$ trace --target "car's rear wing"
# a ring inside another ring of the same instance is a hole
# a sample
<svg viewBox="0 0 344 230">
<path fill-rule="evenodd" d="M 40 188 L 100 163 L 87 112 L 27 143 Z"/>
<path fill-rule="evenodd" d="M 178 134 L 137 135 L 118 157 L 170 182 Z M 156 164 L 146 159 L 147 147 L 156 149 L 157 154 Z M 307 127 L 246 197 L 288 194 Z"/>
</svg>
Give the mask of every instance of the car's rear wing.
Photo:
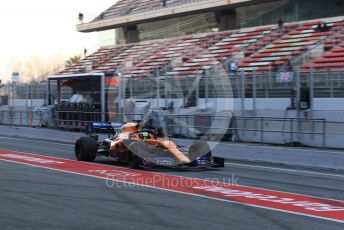
<svg viewBox="0 0 344 230">
<path fill-rule="evenodd" d="M 86 127 L 86 133 L 87 135 L 97 133 L 116 133 L 116 130 L 120 129 L 125 123 L 115 122 L 95 122 L 93 123 L 89 123 Z"/>
</svg>

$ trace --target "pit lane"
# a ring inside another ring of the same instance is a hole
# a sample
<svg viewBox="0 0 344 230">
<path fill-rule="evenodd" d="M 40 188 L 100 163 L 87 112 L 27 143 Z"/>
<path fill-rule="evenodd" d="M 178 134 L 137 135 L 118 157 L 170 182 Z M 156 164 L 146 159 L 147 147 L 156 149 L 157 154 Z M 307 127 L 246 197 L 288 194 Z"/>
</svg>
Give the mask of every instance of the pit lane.
<svg viewBox="0 0 344 230">
<path fill-rule="evenodd" d="M 123 228 L 133 229 L 147 227 L 154 229 L 166 228 L 170 229 L 181 228 L 204 229 L 204 225 L 214 229 L 301 229 L 342 229 L 342 224 L 314 218 L 269 210 L 232 203 L 224 203 L 219 201 L 138 186 L 129 187 L 119 183 L 114 186 L 107 186 L 104 181 L 94 178 L 60 172 L 0 161 L 1 203 L 3 207 L 0 212 L 0 222 L 4 229 L 11 229 L 64 228 L 69 229 L 82 228 L 89 229 L 100 228 L 104 229 Z M 195 178 L 223 180 L 225 178 L 238 178 L 237 183 L 243 185 L 326 198 L 343 200 L 343 179 L 342 174 L 310 172 L 304 172 L 296 170 L 281 170 L 259 167 L 228 163 L 227 167 L 223 170 L 195 171 L 180 171 L 165 169 L 153 169 L 157 172 L 172 175 L 181 175 Z M 28 152 L 48 156 L 60 157 L 66 159 L 73 159 L 73 145 L 22 140 L 14 142 L 10 139 L 0 138 L 1 149 Z M 108 165 L 108 161 L 100 158 L 99 163 Z"/>
</svg>

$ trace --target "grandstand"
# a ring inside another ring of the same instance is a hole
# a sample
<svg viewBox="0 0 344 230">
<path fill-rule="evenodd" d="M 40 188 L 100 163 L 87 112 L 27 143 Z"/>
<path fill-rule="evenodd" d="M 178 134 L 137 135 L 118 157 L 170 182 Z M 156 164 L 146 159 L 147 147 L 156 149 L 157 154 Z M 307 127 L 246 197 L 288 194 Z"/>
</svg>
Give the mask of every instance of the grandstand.
<svg viewBox="0 0 344 230">
<path fill-rule="evenodd" d="M 196 73 L 201 73 L 215 65 L 225 62 L 234 58 L 239 61 L 239 70 L 251 71 L 255 69 L 258 71 L 270 71 L 275 64 L 279 68 L 283 67 L 287 62 L 291 62 L 306 53 L 311 52 L 314 47 L 321 46 L 334 46 L 332 51 L 340 54 L 341 48 L 339 43 L 343 40 L 343 33 L 344 17 L 335 17 L 321 20 L 314 20 L 303 22 L 296 22 L 285 24 L 283 33 L 280 33 L 275 25 L 248 28 L 236 30 L 189 35 L 180 37 L 120 45 L 113 47 L 102 48 L 75 65 L 67 68 L 61 73 L 66 74 L 76 73 L 84 67 L 91 65 L 92 71 L 99 72 L 116 72 L 116 70 L 122 70 L 126 63 L 131 62 L 131 67 L 127 68 L 123 73 L 124 75 L 145 76 L 152 74 L 154 71 L 168 69 L 174 60 L 179 58 L 184 61 L 170 70 L 168 74 L 181 75 L 191 75 Z M 328 60 L 320 59 L 316 59 L 314 67 L 329 68 L 338 68 L 341 64 L 341 59 L 330 59 L 330 65 Z M 316 32 L 316 27 L 321 22 L 326 22 L 329 27 L 328 31 L 320 32 Z M 311 61 L 310 63 L 301 63 L 307 66 L 312 65 Z M 328 64 L 321 64 L 322 60 Z"/>
<path fill-rule="evenodd" d="M 82 32 L 101 31 L 113 31 L 112 36 L 116 37 L 112 46 L 99 49 L 96 53 L 86 58 L 74 66 L 68 68 L 61 73 L 65 74 L 76 73 L 84 71 L 86 66 L 93 71 L 100 72 L 115 72 L 120 70 L 124 75 L 146 76 L 158 71 L 166 71 L 173 75 L 187 75 L 201 73 L 215 65 L 223 64 L 234 59 L 239 65 L 239 70 L 252 71 L 268 71 L 274 68 L 280 69 L 291 63 L 306 67 L 337 68 L 340 64 L 340 59 L 333 60 L 322 65 L 321 58 L 314 60 L 316 64 L 312 63 L 316 47 L 333 45 L 337 46 L 343 38 L 343 18 L 344 6 L 342 1 L 335 0 L 325 1 L 287 0 L 253 1 L 241 0 L 226 1 L 182 0 L 170 0 L 166 1 L 156 0 L 145 1 L 139 0 L 122 0 L 111 6 L 89 22 L 83 23 L 77 26 L 78 30 Z M 321 32 L 316 30 L 317 25 L 323 21 L 327 23 L 330 30 Z M 164 9 L 168 11 L 169 18 L 148 16 L 147 11 L 151 14 L 158 12 L 166 16 Z M 280 19 L 284 19 L 283 32 L 275 24 Z M 187 16 L 178 13 L 180 8 L 184 9 Z M 126 18 L 126 23 L 116 23 L 122 18 Z M 141 15 L 147 16 L 145 20 L 137 19 Z M 306 54 L 312 57 L 306 60 L 303 58 Z M 332 47 L 336 52 L 337 47 Z"/>
</svg>

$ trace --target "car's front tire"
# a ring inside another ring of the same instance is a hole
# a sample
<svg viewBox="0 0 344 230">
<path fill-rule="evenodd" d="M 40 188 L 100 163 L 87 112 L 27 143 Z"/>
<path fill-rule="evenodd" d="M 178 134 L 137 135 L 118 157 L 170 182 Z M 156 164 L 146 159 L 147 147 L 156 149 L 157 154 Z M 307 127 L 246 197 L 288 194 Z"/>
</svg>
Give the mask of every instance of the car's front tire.
<svg viewBox="0 0 344 230">
<path fill-rule="evenodd" d="M 139 168 L 143 159 L 145 159 L 149 154 L 149 150 L 147 144 L 140 142 L 132 142 L 129 146 L 128 148 L 130 152 L 129 151 L 128 160 L 128 164 L 130 168 L 135 169 Z"/>
<path fill-rule="evenodd" d="M 94 161 L 96 157 L 97 151 L 97 145 L 96 141 L 92 138 L 88 137 L 80 137 L 75 143 L 75 155 L 78 161 Z"/>
<path fill-rule="evenodd" d="M 211 157 L 212 155 L 212 153 L 210 147 L 207 142 L 206 142 L 202 140 L 199 140 L 192 143 L 189 148 L 189 152 L 188 154 L 189 158 L 191 161 L 195 161 L 197 158 L 206 156 Z"/>
</svg>

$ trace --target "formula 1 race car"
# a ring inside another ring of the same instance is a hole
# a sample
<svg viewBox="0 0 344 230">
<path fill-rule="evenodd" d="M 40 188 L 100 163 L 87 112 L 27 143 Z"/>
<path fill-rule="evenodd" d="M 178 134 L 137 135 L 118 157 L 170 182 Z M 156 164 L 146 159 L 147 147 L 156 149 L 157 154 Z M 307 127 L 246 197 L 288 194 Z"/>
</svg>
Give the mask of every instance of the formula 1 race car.
<svg viewBox="0 0 344 230">
<path fill-rule="evenodd" d="M 152 129 L 141 128 L 140 122 L 130 122 L 125 124 L 119 123 L 92 123 L 87 129 L 88 136 L 80 137 L 75 143 L 75 155 L 78 161 L 93 161 L 98 156 L 104 156 L 116 161 L 127 163 L 130 168 L 138 168 L 156 166 L 154 165 L 180 168 L 193 167 L 197 168 L 214 167 L 224 167 L 224 159 L 212 156 L 211 150 L 209 146 L 205 141 L 199 140 L 195 141 L 189 146 L 181 146 L 177 144 L 163 133 L 162 128 Z M 97 131 L 108 131 L 108 137 L 101 141 L 98 140 Z"/>
</svg>

